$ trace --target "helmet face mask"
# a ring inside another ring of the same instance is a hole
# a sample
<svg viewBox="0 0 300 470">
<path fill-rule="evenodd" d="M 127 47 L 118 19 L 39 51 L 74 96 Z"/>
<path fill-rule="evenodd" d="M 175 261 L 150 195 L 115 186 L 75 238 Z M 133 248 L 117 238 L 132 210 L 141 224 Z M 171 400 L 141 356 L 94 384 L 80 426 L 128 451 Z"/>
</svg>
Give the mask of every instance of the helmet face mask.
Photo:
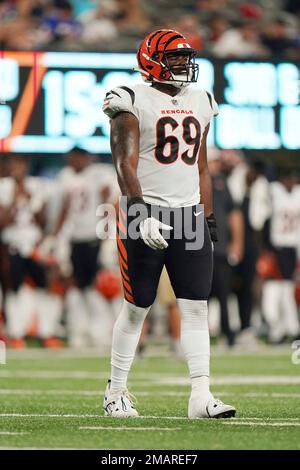
<svg viewBox="0 0 300 470">
<path fill-rule="evenodd" d="M 143 40 L 138 52 L 137 57 L 143 79 L 149 82 L 154 82 L 171 84 L 175 87 L 180 88 L 189 84 L 197 81 L 199 68 L 195 61 L 196 51 L 189 45 L 184 37 L 178 32 L 171 30 L 159 30 L 152 33 Z"/>
<path fill-rule="evenodd" d="M 188 50 L 182 51 L 177 49 L 164 54 L 164 57 L 162 61 L 165 65 L 169 76 L 168 78 L 168 82 L 176 86 L 174 82 L 182 84 L 187 84 L 192 83 L 197 81 L 199 72 L 199 66 L 195 62 L 195 58 L 196 52 L 193 50 Z"/>
</svg>

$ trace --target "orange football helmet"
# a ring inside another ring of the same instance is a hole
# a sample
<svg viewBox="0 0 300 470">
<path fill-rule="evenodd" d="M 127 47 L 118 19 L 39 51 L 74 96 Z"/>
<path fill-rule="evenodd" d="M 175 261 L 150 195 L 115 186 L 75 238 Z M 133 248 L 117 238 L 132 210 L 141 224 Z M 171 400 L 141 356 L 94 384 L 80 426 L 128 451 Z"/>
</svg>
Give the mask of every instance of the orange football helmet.
<svg viewBox="0 0 300 470">
<path fill-rule="evenodd" d="M 182 86 L 197 81 L 199 70 L 199 66 L 195 62 L 196 51 L 190 46 L 184 36 L 176 31 L 167 29 L 154 31 L 143 40 L 137 53 L 137 59 L 139 66 L 138 70 L 142 75 L 143 79 L 147 81 L 169 83 L 175 86 Z M 179 56 L 180 57 L 185 56 L 185 62 L 171 64 L 170 57 Z"/>
<path fill-rule="evenodd" d="M 257 273 L 261 278 L 266 280 L 269 279 L 273 279 L 278 280 L 282 279 L 282 278 L 278 265 L 277 260 L 274 254 L 270 252 L 263 252 L 258 258 L 256 262 L 256 269 Z"/>
<path fill-rule="evenodd" d="M 120 275 L 118 272 L 111 270 L 107 269 L 103 269 L 97 274 L 95 282 L 95 287 L 106 299 L 111 300 L 121 295 L 122 291 L 122 287 Z"/>
</svg>

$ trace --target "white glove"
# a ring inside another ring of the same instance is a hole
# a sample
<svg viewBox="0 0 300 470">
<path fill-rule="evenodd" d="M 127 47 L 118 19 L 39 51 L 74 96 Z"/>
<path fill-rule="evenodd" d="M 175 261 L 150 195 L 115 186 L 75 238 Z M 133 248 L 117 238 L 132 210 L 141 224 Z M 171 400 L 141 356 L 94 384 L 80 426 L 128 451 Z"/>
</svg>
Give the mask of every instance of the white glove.
<svg viewBox="0 0 300 470">
<path fill-rule="evenodd" d="M 144 243 L 148 246 L 153 249 L 163 249 L 168 247 L 168 244 L 161 234 L 159 229 L 168 230 L 174 230 L 171 226 L 164 224 L 158 220 L 152 217 L 148 217 L 140 223 L 139 227 Z"/>
<path fill-rule="evenodd" d="M 49 256 L 54 252 L 56 245 L 57 241 L 55 236 L 51 235 L 49 235 L 45 237 L 39 245 L 38 248 L 41 255 L 42 256 L 45 258 Z"/>
</svg>

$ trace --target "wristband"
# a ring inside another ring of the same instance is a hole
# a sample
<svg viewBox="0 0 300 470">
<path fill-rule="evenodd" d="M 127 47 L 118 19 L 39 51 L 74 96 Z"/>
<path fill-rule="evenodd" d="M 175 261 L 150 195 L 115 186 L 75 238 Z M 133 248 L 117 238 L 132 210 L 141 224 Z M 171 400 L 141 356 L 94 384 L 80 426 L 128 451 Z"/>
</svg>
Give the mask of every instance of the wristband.
<svg viewBox="0 0 300 470">
<path fill-rule="evenodd" d="M 208 226 L 210 234 L 211 240 L 213 242 L 217 242 L 218 240 L 217 226 L 215 217 L 213 213 L 211 213 L 206 219 Z"/>
</svg>

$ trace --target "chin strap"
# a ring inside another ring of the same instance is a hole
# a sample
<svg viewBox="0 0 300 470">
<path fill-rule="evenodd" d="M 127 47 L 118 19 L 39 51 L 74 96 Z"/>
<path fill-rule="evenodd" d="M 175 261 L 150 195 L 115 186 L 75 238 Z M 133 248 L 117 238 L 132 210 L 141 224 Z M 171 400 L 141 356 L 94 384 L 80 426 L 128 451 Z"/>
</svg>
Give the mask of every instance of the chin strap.
<svg viewBox="0 0 300 470">
<path fill-rule="evenodd" d="M 188 86 L 191 82 L 180 81 L 168 80 L 159 80 L 154 77 L 151 76 L 149 72 L 142 70 L 144 69 L 137 68 L 133 68 L 132 71 L 135 71 L 141 73 L 142 77 L 145 81 L 158 83 L 171 85 L 175 87 L 176 88 L 182 88 Z"/>
<path fill-rule="evenodd" d="M 149 77 L 150 75 L 149 73 L 139 68 L 132 68 L 132 71 L 135 71 L 141 73 L 143 75 L 145 75 Z"/>
</svg>

